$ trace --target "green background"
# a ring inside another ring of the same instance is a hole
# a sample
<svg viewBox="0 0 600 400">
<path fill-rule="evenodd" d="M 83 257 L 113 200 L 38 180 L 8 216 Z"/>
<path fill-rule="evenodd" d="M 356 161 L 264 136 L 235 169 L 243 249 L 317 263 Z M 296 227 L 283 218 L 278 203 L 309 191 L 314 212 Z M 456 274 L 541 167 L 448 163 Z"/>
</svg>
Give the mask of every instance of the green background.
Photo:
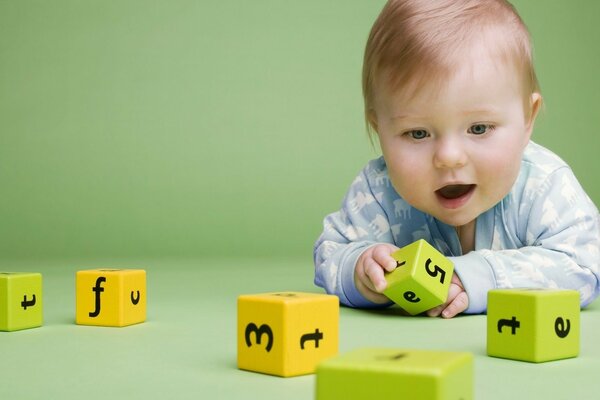
<svg viewBox="0 0 600 400">
<path fill-rule="evenodd" d="M 355 174 L 380 151 L 371 147 L 365 133 L 360 85 L 362 54 L 368 31 L 384 2 L 360 0 L 154 1 L 129 0 L 109 1 L 0 1 L 0 257 L 10 259 L 128 257 L 298 257 L 309 261 L 324 215 L 336 209 Z M 533 33 L 537 68 L 546 102 L 533 139 L 557 152 L 569 163 L 596 204 L 600 203 L 600 185 L 597 180 L 600 83 L 599 25 L 600 1 L 520 0 L 514 2 Z"/>
<path fill-rule="evenodd" d="M 44 282 L 44 326 L 34 329 L 0 334 L 0 399 L 74 398 L 107 399 L 189 398 L 312 399 L 315 375 L 285 379 L 237 370 L 236 365 L 236 297 L 240 294 L 279 291 L 321 291 L 313 285 L 312 246 L 321 229 L 323 216 L 337 208 L 349 184 L 368 159 L 378 156 L 367 140 L 362 113 L 360 74 L 364 42 L 384 0 L 339 0 L 173 1 L 0 0 L 0 271 L 42 271 Z M 596 180 L 599 126 L 600 54 L 599 1 L 521 0 L 515 2 L 533 33 L 537 68 L 546 102 L 533 138 L 566 158 L 595 202 L 600 205 L 600 185 Z M 534 398 L 583 398 L 599 391 L 598 301 L 582 313 L 582 354 L 575 359 L 537 365 L 487 357 L 485 353 L 486 317 L 482 315 L 447 320 L 398 316 L 394 309 L 376 312 L 341 308 L 340 352 L 367 346 L 471 351 L 475 356 L 475 394 L 479 399 Z M 75 272 L 83 268 L 145 268 L 148 273 L 148 322 L 121 329 L 75 326 Z"/>
</svg>

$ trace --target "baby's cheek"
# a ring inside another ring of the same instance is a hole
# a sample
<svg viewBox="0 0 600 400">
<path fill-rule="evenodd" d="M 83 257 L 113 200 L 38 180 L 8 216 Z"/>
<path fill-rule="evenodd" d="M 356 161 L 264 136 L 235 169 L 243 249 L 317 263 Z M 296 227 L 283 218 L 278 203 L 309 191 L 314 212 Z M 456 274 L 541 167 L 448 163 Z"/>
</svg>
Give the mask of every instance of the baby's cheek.
<svg viewBox="0 0 600 400">
<path fill-rule="evenodd" d="M 428 186 L 428 180 L 424 175 L 420 174 L 418 170 L 408 168 L 401 174 L 390 174 L 390 179 L 392 186 L 401 197 L 412 206 L 414 207 L 419 204 L 424 192 Z M 429 191 L 434 192 L 433 188 Z"/>
</svg>

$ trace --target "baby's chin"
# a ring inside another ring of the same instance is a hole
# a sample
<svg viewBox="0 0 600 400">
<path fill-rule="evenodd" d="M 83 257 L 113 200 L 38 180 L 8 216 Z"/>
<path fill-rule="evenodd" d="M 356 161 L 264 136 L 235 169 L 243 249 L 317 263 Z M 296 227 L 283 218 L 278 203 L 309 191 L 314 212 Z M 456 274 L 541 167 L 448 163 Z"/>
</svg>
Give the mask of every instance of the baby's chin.
<svg viewBox="0 0 600 400">
<path fill-rule="evenodd" d="M 445 224 L 456 228 L 467 225 L 468 224 L 473 222 L 477 217 L 476 215 L 475 217 L 463 218 L 454 218 L 450 217 L 444 218 L 436 218 Z"/>
<path fill-rule="evenodd" d="M 471 208 L 467 206 L 459 210 L 438 210 L 434 211 L 430 210 L 421 210 L 425 213 L 430 215 L 441 222 L 447 225 L 454 227 L 459 227 L 464 226 L 476 220 L 481 213 L 476 210 Z"/>
</svg>

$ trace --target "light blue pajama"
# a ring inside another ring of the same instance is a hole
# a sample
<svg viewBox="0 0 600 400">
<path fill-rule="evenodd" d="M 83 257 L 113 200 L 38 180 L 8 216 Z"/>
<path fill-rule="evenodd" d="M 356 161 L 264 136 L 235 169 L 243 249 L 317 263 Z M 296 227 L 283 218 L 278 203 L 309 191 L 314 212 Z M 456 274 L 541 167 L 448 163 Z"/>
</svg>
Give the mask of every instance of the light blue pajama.
<svg viewBox="0 0 600 400">
<path fill-rule="evenodd" d="M 487 310 L 487 293 L 490 289 L 521 287 L 565 288 L 578 290 L 582 307 L 592 302 L 600 292 L 600 218 L 597 208 L 581 187 L 568 165 L 552 152 L 532 142 L 525 149 L 518 177 L 510 193 L 497 204 L 477 218 L 476 225 L 475 250 L 463 255 L 457 234 L 454 228 L 408 205 L 391 186 L 385 162 L 382 157 L 369 162 L 352 183 L 340 210 L 327 216 L 324 221 L 324 230 L 314 246 L 315 283 L 328 293 L 337 295 L 343 304 L 353 307 L 378 307 L 359 293 L 354 283 L 354 270 L 357 259 L 369 246 L 383 242 L 402 247 L 419 239 L 425 239 L 452 261 L 469 297 L 468 313 L 481 313 Z"/>
</svg>

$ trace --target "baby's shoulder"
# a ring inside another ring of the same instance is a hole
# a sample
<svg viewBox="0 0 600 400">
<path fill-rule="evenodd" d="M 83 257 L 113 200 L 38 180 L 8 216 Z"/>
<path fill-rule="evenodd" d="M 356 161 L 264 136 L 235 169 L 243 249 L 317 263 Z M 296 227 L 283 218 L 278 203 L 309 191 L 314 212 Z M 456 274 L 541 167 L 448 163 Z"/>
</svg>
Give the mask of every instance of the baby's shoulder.
<svg viewBox="0 0 600 400">
<path fill-rule="evenodd" d="M 547 176 L 560 169 L 569 167 L 567 163 L 552 151 L 534 142 L 530 142 L 527 146 L 524 152 L 522 165 L 528 174 L 536 177 Z"/>
<path fill-rule="evenodd" d="M 572 173 L 568 164 L 552 151 L 536 143 L 530 142 L 526 148 L 523 156 L 520 173 L 512 191 L 513 197 L 525 200 L 529 203 L 534 201 L 540 194 L 546 192 L 556 185 L 557 179 L 563 180 L 566 176 L 570 179 Z"/>
<path fill-rule="evenodd" d="M 382 187 L 390 187 L 391 185 L 387 167 L 383 157 L 379 157 L 368 162 L 366 166 L 364 167 L 360 176 L 361 177 L 366 180 L 367 185 L 372 188 Z"/>
</svg>

